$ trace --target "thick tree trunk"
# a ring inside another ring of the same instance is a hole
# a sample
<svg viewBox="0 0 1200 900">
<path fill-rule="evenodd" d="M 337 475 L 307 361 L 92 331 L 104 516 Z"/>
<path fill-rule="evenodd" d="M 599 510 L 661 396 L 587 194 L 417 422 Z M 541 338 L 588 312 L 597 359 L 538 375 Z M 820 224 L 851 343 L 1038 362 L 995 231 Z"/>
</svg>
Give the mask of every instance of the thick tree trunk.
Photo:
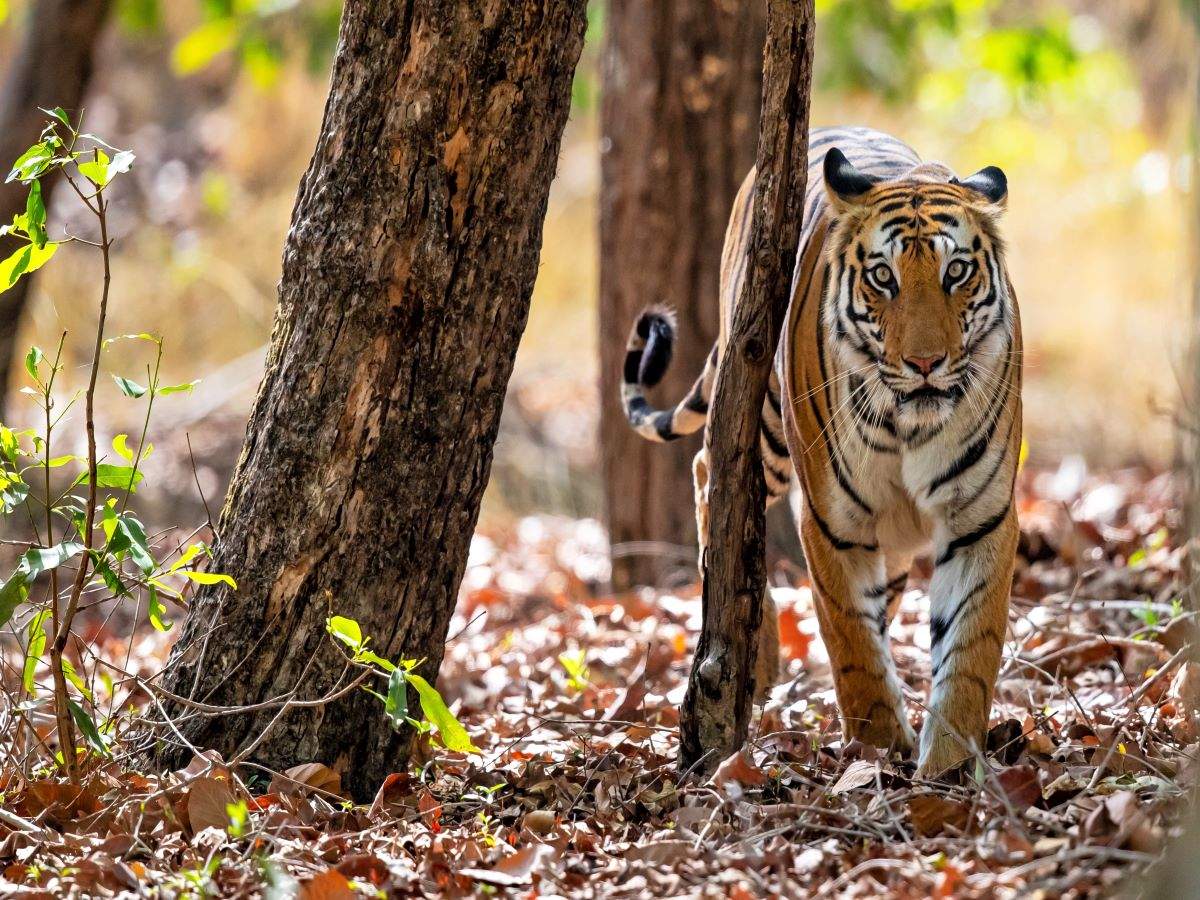
<svg viewBox="0 0 1200 900">
<path fill-rule="evenodd" d="M 321 698 L 338 680 L 344 665 L 323 625 L 331 613 L 355 618 L 380 655 L 424 660 L 418 672 L 435 679 L 491 460 L 502 404 L 534 284 L 545 212 L 585 26 L 585 0 L 545 0 L 481 4 L 463 0 L 347 0 L 320 139 L 299 193 L 285 250 L 279 307 L 266 372 L 248 427 L 247 441 L 222 514 L 213 568 L 236 576 L 240 589 L 208 588 L 198 593 L 172 658 L 167 688 L 220 706 L 249 704 L 295 691 L 303 698 Z M 388 773 L 405 767 L 411 735 L 390 733 L 378 701 L 360 690 L 322 707 L 291 710 L 251 757 L 273 769 L 315 759 L 335 767 L 354 796 L 366 797 Z M 187 721 L 181 728 L 191 742 L 232 756 L 257 738 L 277 710 Z"/>
<path fill-rule="evenodd" d="M 682 397 L 700 371 L 719 330 L 717 294 L 720 253 L 729 210 L 738 186 L 753 163 L 760 94 L 764 17 L 762 3 L 730 4 L 721 0 L 613 0 L 608 7 L 608 33 L 603 65 L 600 301 L 601 395 L 601 436 L 607 517 L 614 551 L 613 580 L 616 590 L 659 581 L 672 570 L 694 571 L 695 551 L 691 461 L 699 447 L 699 437 L 665 447 L 648 443 L 630 431 L 618 400 L 626 334 L 639 311 L 650 302 L 672 305 L 680 316 L 674 364 L 656 395 L 672 403 Z"/>
<path fill-rule="evenodd" d="M 766 495 L 759 450 L 760 414 L 787 306 L 801 227 L 807 168 L 807 147 L 814 27 L 813 0 L 769 0 L 762 105 L 748 273 L 736 305 L 720 362 L 705 440 L 710 472 L 709 539 L 703 571 L 703 625 L 681 714 L 680 767 L 710 770 L 745 742 L 751 701 L 756 694 L 753 673 L 766 584 L 764 504 Z"/>
<path fill-rule="evenodd" d="M 36 142 L 48 117 L 38 107 L 50 109 L 59 106 L 75 114 L 81 104 L 92 74 L 94 51 L 111 5 L 111 0 L 37 0 L 24 11 L 26 19 L 20 43 L 5 73 L 0 98 L 0 183 L 14 160 Z M 23 277 L 14 287 L 0 295 L 0 420 L 5 416 L 8 378 L 16 353 L 15 342 L 33 280 Z M 14 214 L 23 212 L 28 188 L 15 181 L 0 185 L 0 222 L 10 222 Z M 53 177 L 44 186 L 44 198 L 48 204 L 58 179 Z"/>
</svg>

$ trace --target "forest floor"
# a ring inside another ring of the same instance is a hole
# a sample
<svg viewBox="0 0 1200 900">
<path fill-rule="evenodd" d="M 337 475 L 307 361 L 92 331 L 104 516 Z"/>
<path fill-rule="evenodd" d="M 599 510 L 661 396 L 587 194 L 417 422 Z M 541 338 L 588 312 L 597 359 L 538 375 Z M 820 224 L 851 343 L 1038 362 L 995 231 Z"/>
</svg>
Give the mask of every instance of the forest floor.
<svg viewBox="0 0 1200 900">
<path fill-rule="evenodd" d="M 319 765 L 305 765 L 237 800 L 219 760 L 199 759 L 182 772 L 154 776 L 110 763 L 97 769 L 81 795 L 43 773 L 29 781 L 8 767 L 0 809 L 38 827 L 37 833 L 0 822 L 0 894 L 28 896 L 249 896 L 321 898 L 490 894 L 518 897 L 764 896 L 873 897 L 1097 896 L 1155 861 L 1178 828 L 1200 738 L 1200 670 L 1188 657 L 1198 629 L 1177 600 L 1183 587 L 1178 491 L 1171 478 L 1124 470 L 1096 480 L 1068 463 L 1057 471 L 1022 475 L 1022 541 L 1006 650 L 986 753 L 963 785 L 917 781 L 911 762 L 884 758 L 872 748 L 841 740 L 828 666 L 805 581 L 775 589 L 788 672 L 764 708 L 755 708 L 750 744 L 707 778 L 681 775 L 676 766 L 678 712 L 701 614 L 696 590 L 607 596 L 594 590 L 608 569 L 603 534 L 594 522 L 529 517 L 505 532 L 477 536 L 438 684 L 482 753 L 469 756 L 426 748 L 414 768 L 389 777 L 369 807 L 340 801 L 338 775 Z M 927 568 L 917 567 L 890 635 L 915 722 L 928 682 Z M 165 659 L 165 639 L 151 632 L 134 645 L 138 667 L 151 674 Z"/>
</svg>

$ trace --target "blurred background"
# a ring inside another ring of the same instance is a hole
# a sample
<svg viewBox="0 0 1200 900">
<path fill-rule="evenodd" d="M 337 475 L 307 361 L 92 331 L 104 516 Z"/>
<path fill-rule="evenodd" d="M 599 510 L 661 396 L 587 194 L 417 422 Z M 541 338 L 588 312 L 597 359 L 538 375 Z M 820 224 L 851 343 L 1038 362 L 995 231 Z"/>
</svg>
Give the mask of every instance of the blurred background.
<svg viewBox="0 0 1200 900">
<path fill-rule="evenodd" d="M 1026 432 L 1031 466 L 1164 469 L 1173 463 L 1192 307 L 1196 207 L 1193 201 L 1196 39 L 1193 4 L 1179 0 L 820 0 L 812 123 L 872 125 L 965 174 L 991 164 L 1006 170 L 1011 188 L 1005 229 L 1026 333 Z M 215 513 L 237 456 L 271 330 L 283 242 L 297 186 L 318 133 L 340 4 L 321 0 L 117 0 L 102 7 L 92 74 L 84 92 L 85 129 L 138 154 L 133 174 L 119 183 L 113 205 L 118 240 L 110 334 L 150 331 L 165 336 L 165 377 L 171 382 L 204 379 L 192 393 L 164 399 L 157 411 L 143 510 L 155 524 L 190 524 L 205 518 L 196 481 Z M 546 225 L 540 274 L 508 401 L 482 528 L 503 529 L 531 511 L 601 520 L 604 508 L 598 445 L 600 342 L 623 345 L 626 325 L 600 333 L 598 318 L 602 56 L 606 4 L 591 8 L 589 32 Z M 65 330 L 69 377 L 83 377 L 99 263 L 88 247 L 67 246 L 34 280 L 16 346 L 53 346 Z M 12 70 L 31 26 L 31 0 L 0 0 L 0 69 Z M 136 429 L 143 410 L 106 383 L 101 427 L 110 434 Z M 141 342 L 119 342 L 106 351 L 108 369 L 137 379 L 149 360 Z M 31 422 L 34 409 L 18 391 L 24 377 L 18 365 L 9 375 L 7 422 Z M 56 192 L 50 220 L 86 227 L 70 192 Z M 691 496 L 673 498 L 690 515 Z"/>
</svg>

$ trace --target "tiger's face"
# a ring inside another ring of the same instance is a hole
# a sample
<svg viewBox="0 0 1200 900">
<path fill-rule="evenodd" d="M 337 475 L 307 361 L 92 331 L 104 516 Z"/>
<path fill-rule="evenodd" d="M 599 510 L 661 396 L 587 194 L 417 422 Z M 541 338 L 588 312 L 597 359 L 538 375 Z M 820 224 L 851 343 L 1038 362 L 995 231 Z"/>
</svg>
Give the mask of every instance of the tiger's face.
<svg viewBox="0 0 1200 900">
<path fill-rule="evenodd" d="M 825 181 L 836 219 L 831 246 L 831 290 L 826 303 L 826 324 L 845 365 L 863 385 L 868 406 L 878 410 L 888 407 L 902 434 L 916 434 L 946 421 L 974 385 L 982 385 L 1004 344 L 1012 319 L 1002 277 L 1002 245 L 995 227 L 1006 196 L 1006 178 L 992 166 L 961 182 L 942 166 L 923 164 L 895 181 L 881 181 L 858 170 L 835 148 L 825 157 Z"/>
</svg>

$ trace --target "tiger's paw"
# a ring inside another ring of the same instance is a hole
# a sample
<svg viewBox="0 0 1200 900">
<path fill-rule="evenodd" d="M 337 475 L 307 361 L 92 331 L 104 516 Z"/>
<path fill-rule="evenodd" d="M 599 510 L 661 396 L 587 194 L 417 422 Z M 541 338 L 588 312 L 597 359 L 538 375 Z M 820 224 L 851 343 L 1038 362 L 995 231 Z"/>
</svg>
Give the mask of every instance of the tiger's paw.
<svg viewBox="0 0 1200 900">
<path fill-rule="evenodd" d="M 910 756 L 917 744 L 916 734 L 904 716 L 902 708 L 891 714 L 879 715 L 871 719 L 847 719 L 845 731 L 847 740 L 854 739 L 890 752 L 898 752 L 905 756 Z"/>
<path fill-rule="evenodd" d="M 974 754 L 960 739 L 942 729 L 938 729 L 938 733 L 930 736 L 923 733 L 916 777 L 929 780 L 950 779 L 966 764 L 971 760 Z"/>
</svg>

